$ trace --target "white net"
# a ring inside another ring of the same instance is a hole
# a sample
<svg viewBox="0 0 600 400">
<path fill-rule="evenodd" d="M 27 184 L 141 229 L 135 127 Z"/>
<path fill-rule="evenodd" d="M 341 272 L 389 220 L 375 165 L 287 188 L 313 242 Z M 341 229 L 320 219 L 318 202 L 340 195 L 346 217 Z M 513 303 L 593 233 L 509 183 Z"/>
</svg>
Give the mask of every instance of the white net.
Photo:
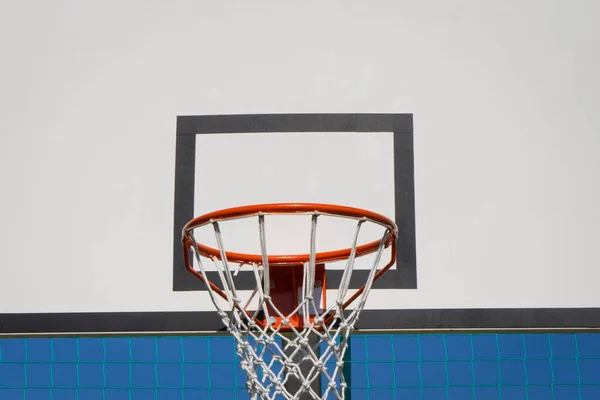
<svg viewBox="0 0 600 400">
<path fill-rule="evenodd" d="M 273 276 L 279 266 L 270 265 L 265 231 L 265 214 L 261 213 L 243 218 L 257 218 L 261 261 L 242 265 L 251 270 L 255 281 L 254 290 L 244 296 L 244 291 L 237 289 L 235 275 L 242 266 L 228 260 L 220 225 L 224 222 L 212 220 L 205 225 L 212 225 L 219 255 L 210 257 L 220 282 L 207 283 L 208 292 L 222 321 L 235 339 L 242 368 L 247 376 L 247 387 L 252 399 L 344 399 L 347 385 L 343 375 L 344 357 L 349 337 L 363 309 L 373 283 L 378 275 L 378 266 L 390 235 L 394 235 L 393 228 L 385 226 L 366 281 L 360 289 L 350 290 L 350 282 L 357 257 L 357 245 L 361 227 L 368 222 L 380 223 L 364 218 L 356 219 L 356 226 L 350 249 L 332 304 L 325 304 L 320 296 L 326 292 L 322 286 L 324 270 L 319 273 L 316 245 L 317 222 L 322 213 L 311 213 L 310 252 L 307 261 L 296 266 L 296 270 L 301 278 L 294 289 L 297 294 L 291 307 L 284 307 L 273 299 L 275 291 Z M 191 240 L 190 247 L 194 254 L 194 270 L 203 277 L 207 276 L 208 268 L 198 247 L 194 234 L 195 226 L 185 232 Z M 292 267 L 286 266 L 285 276 L 292 275 Z M 354 305 L 350 311 L 345 308 L 350 302 Z"/>
</svg>

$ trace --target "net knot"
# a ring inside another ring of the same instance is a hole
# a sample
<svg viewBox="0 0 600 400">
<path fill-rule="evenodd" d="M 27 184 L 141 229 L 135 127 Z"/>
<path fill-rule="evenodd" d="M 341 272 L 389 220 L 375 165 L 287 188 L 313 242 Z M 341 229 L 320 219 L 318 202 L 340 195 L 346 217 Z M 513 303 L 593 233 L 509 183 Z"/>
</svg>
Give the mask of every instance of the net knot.
<svg viewBox="0 0 600 400">
<path fill-rule="evenodd" d="M 286 369 L 291 373 L 295 375 L 296 374 L 297 366 L 296 364 L 286 359 L 283 363 L 285 369 Z"/>
</svg>

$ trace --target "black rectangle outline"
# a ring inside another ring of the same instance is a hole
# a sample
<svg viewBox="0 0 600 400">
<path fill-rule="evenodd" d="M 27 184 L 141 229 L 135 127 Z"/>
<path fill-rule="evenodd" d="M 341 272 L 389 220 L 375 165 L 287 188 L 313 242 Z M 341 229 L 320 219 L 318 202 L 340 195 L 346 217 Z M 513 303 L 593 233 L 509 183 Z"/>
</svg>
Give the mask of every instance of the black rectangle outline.
<svg viewBox="0 0 600 400">
<path fill-rule="evenodd" d="M 193 208 L 195 189 L 195 143 L 193 139 L 199 134 L 229 134 L 289 132 L 299 133 L 318 132 L 392 132 L 394 145 L 394 184 L 396 221 L 399 227 L 396 268 L 381 277 L 374 285 L 373 289 L 417 289 L 415 227 L 413 130 L 413 114 L 262 114 L 260 115 L 225 115 L 181 116 L 177 117 L 176 148 L 175 204 L 174 216 L 173 291 L 191 291 L 206 290 L 204 284 L 183 268 L 183 256 L 180 243 L 181 239 L 181 229 L 185 223 L 194 217 Z M 240 271 L 236 278 L 236 288 L 243 290 L 254 289 L 252 272 Z M 353 275 L 349 287 L 355 289 L 362 286 L 367 278 L 368 270 L 358 270 Z M 342 270 L 328 270 L 327 279 L 332 288 L 338 285 L 341 279 Z M 216 272 L 208 272 L 208 279 L 215 282 L 218 278 Z"/>
</svg>

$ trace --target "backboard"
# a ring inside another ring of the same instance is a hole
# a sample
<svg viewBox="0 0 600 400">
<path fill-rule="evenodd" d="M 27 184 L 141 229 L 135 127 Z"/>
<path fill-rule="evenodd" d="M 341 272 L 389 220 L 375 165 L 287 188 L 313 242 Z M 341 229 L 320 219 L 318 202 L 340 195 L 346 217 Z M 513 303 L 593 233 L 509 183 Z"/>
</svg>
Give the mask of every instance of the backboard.
<svg viewBox="0 0 600 400">
<path fill-rule="evenodd" d="M 137 20 L 138 6 L 104 14 L 100 7 L 77 10 L 87 18 L 71 18 L 69 7 L 53 9 L 62 18 L 46 18 L 43 2 L 19 24 L 7 21 L 4 48 L 12 63 L 1 66 L 6 81 L 1 98 L 9 111 L 1 125 L 0 160 L 2 186 L 0 237 L 0 335 L 159 333 L 216 334 L 224 329 L 201 283 L 184 269 L 180 243 L 182 226 L 192 217 L 217 209 L 266 202 L 319 202 L 366 208 L 394 219 L 399 227 L 398 263 L 376 284 L 357 326 L 362 332 L 400 331 L 600 329 L 600 254 L 596 249 L 600 234 L 600 168 L 597 106 L 599 60 L 588 39 L 595 35 L 569 28 L 559 34 L 576 63 L 565 63 L 564 48 L 547 45 L 546 35 L 555 34 L 535 3 L 527 6 L 533 19 L 502 11 L 504 5 L 456 7 L 440 0 L 433 16 L 426 5 L 386 6 L 379 10 L 360 6 L 298 10 L 286 6 L 272 10 L 276 18 L 241 5 L 234 23 L 225 18 L 230 9 L 156 6 Z M 280 246 L 306 246 L 306 231 L 297 236 L 272 238 Z M 346 233 L 333 230 L 321 238 L 332 245 Z M 113 36 L 107 37 L 104 18 L 114 18 Z M 231 245 L 244 246 L 245 227 Z M 333 284 L 341 273 L 332 269 L 327 277 Z M 306 19 L 316 17 L 311 30 L 305 30 Z M 353 288 L 365 274 L 359 270 Z M 237 277 L 244 286 L 244 271 Z"/>
<path fill-rule="evenodd" d="M 591 267 L 586 280 L 568 279 L 560 246 L 541 248 L 542 243 L 554 243 L 556 233 L 534 218 L 536 211 L 506 194 L 495 198 L 484 194 L 496 185 L 486 181 L 487 175 L 471 173 L 474 186 L 466 191 L 463 178 L 456 176 L 457 189 L 444 178 L 428 189 L 439 193 L 437 197 L 422 191 L 422 203 L 415 202 L 415 177 L 413 116 L 409 114 L 286 114 L 278 115 L 242 115 L 178 116 L 173 138 L 175 145 L 173 220 L 168 247 L 151 236 L 166 237 L 165 222 L 141 231 L 128 224 L 126 213 L 119 215 L 132 188 L 116 188 L 112 205 L 97 203 L 95 211 L 108 220 L 94 229 L 75 230 L 69 241 L 73 249 L 65 253 L 61 241 L 51 237 L 39 250 L 55 253 L 28 276 L 30 281 L 12 285 L 4 289 L 2 328 L 5 334 L 21 333 L 218 332 L 224 329 L 201 283 L 183 268 L 181 245 L 181 227 L 195 216 L 222 208 L 269 202 L 320 202 L 365 208 L 393 218 L 399 227 L 397 264 L 375 284 L 357 327 L 365 332 L 385 330 L 579 328 L 594 327 L 598 313 L 595 306 L 594 271 Z M 308 242 L 308 231 L 299 229 L 279 244 L 283 251 L 300 251 Z M 256 236 L 256 227 L 237 228 L 231 247 L 244 246 L 244 238 Z M 353 232 L 326 231 L 325 246 L 344 245 L 338 239 Z M 364 282 L 367 271 L 358 266 L 351 288 L 358 288 Z M 242 271 L 236 279 L 239 288 L 249 290 L 252 278 Z M 341 270 L 328 270 L 328 281 L 332 287 L 339 283 Z M 141 201 L 139 205 L 152 222 L 151 205 Z M 79 267 L 77 253 L 91 265 Z M 579 266 L 581 274 L 588 265 L 584 258 Z M 27 268 L 8 272 L 19 276 Z M 114 232 L 123 242 L 110 240 Z M 167 253 L 172 254 L 172 262 L 165 263 Z M 64 237 L 70 233 L 56 227 Z"/>
</svg>

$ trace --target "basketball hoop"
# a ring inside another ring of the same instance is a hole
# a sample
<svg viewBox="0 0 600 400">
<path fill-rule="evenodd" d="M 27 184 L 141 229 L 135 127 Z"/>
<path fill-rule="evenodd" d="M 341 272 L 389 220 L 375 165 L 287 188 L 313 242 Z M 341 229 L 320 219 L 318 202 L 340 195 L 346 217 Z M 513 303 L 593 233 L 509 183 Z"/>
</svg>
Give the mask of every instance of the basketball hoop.
<svg viewBox="0 0 600 400">
<path fill-rule="evenodd" d="M 185 267 L 204 283 L 221 319 L 236 341 L 242 369 L 246 372 L 248 389 L 253 399 L 305 399 L 344 398 L 346 385 L 342 372 L 343 359 L 349 337 L 365 304 L 373 283 L 395 263 L 397 228 L 392 220 L 374 212 L 351 207 L 323 204 L 297 203 L 281 203 L 244 206 L 212 212 L 196 218 L 186 224 L 182 234 Z M 310 248 L 307 253 L 275 255 L 268 253 L 266 235 L 266 216 L 304 215 L 310 218 Z M 227 222 L 247 218 L 257 218 L 261 254 L 250 254 L 225 250 L 221 226 Z M 317 221 L 324 216 L 357 221 L 351 247 L 316 252 Z M 350 291 L 350 283 L 356 259 L 368 255 L 375 255 L 366 280 L 360 288 Z M 326 264 L 345 260 L 341 279 L 338 288 L 327 288 Z M 237 289 L 235 275 L 243 267 L 251 268 L 254 288 L 248 295 Z M 364 224 L 377 224 L 383 232 L 378 239 L 359 245 L 359 234 Z M 213 229 L 217 248 L 197 242 L 194 235 L 195 230 L 211 225 Z M 213 261 L 218 277 L 218 282 L 209 281 L 203 258 Z M 382 268 L 378 269 L 385 248 L 390 248 L 390 259 Z M 326 300 L 328 290 L 335 290 L 335 301 L 328 305 Z M 327 385 L 322 392 L 319 388 L 322 379 Z M 354 309 L 346 310 L 354 302 Z"/>
</svg>

